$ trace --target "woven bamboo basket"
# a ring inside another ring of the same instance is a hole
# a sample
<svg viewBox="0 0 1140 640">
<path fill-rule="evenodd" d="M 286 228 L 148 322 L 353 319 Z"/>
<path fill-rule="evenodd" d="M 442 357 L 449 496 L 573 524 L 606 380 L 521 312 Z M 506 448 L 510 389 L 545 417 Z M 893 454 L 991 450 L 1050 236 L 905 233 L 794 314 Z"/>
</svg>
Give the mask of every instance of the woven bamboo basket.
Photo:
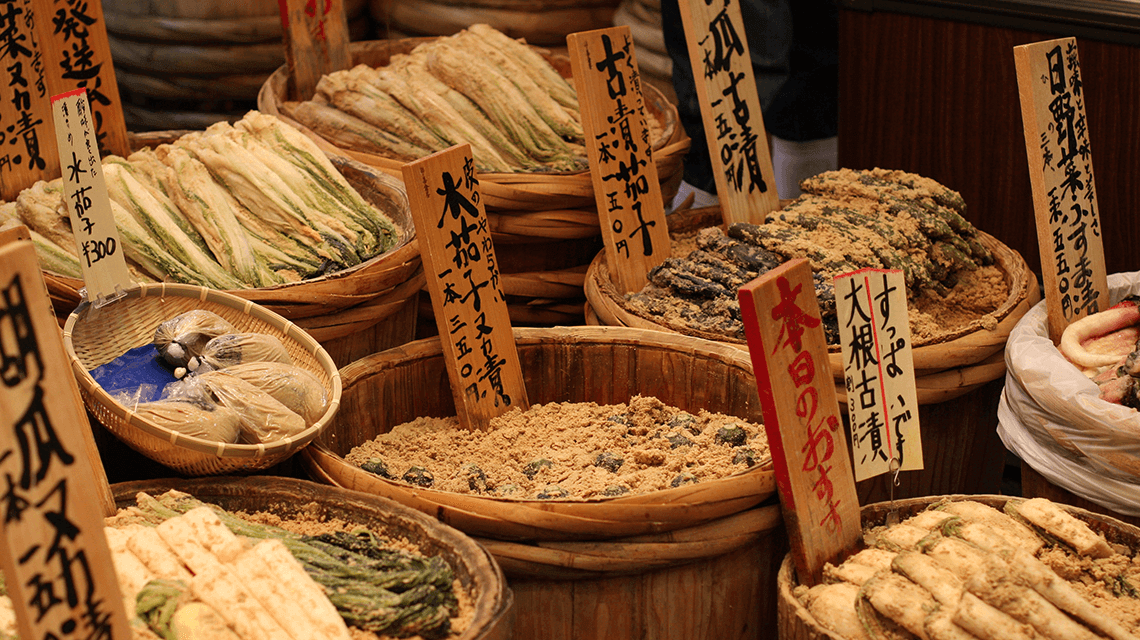
<svg viewBox="0 0 1140 640">
<path fill-rule="evenodd" d="M 341 395 L 341 377 L 332 359 L 320 344 L 291 321 L 247 300 L 230 294 L 193 285 L 167 284 L 141 284 L 127 289 L 124 298 L 99 308 L 85 301 L 68 317 L 63 330 L 64 342 L 88 412 L 112 434 L 140 453 L 185 475 L 211 475 L 257 471 L 281 462 L 306 446 L 329 426 L 339 407 Z M 91 369 L 111 361 L 130 349 L 152 343 L 157 325 L 193 308 L 213 311 L 230 322 L 240 332 L 264 333 L 279 338 L 296 365 L 316 375 L 326 387 L 328 407 L 320 419 L 296 436 L 269 443 L 251 444 L 232 444 L 210 441 L 182 434 L 141 418 L 105 391 L 89 373 Z"/>
<path fill-rule="evenodd" d="M 774 570 L 786 547 L 774 494 L 774 475 L 767 463 L 727 478 L 640 495 L 587 501 L 502 499 L 446 493 L 386 480 L 347 463 L 343 457 L 351 448 L 417 416 L 450 416 L 455 411 L 438 339 L 418 341 L 359 361 L 343 369 L 345 392 L 337 421 L 301 456 L 312 478 L 347 488 L 387 497 L 422 511 L 477 537 L 502 565 L 516 594 L 516 636 L 567 639 L 586 637 L 707 639 L 757 637 L 774 627 Z M 746 354 L 734 348 L 684 336 L 626 328 L 578 327 L 514 330 L 529 398 L 534 404 L 558 401 L 610 403 L 625 402 L 637 394 L 655 396 L 667 404 L 691 411 L 706 409 L 761 422 L 759 399 Z"/>
<path fill-rule="evenodd" d="M 792 593 L 798 583 L 793 563 L 789 554 L 782 562 L 777 576 L 779 639 L 784 640 L 847 640 L 820 625 L 803 604 Z M 862 520 L 864 529 L 883 524 L 892 507 L 898 507 L 900 519 L 905 519 L 925 509 L 932 504 L 945 498 L 977 501 L 999 509 L 1003 508 L 1009 497 L 996 495 L 953 495 L 916 498 L 887 503 L 868 504 L 862 508 Z M 1121 544 L 1133 549 L 1140 548 L 1140 529 L 1117 519 L 1075 507 L 1065 506 L 1068 512 L 1086 523 L 1096 532 L 1102 534 L 1111 543 Z"/>
<path fill-rule="evenodd" d="M 518 173 L 481 173 L 480 188 L 497 254 L 517 266 L 503 272 L 512 276 L 504 281 L 512 321 L 519 325 L 582 324 L 584 269 L 600 245 L 601 235 L 590 173 L 584 172 Z M 653 155 L 666 200 L 674 193 L 681 178 L 683 157 L 691 144 L 678 119 L 676 108 L 658 90 L 643 84 L 647 112 L 657 136 L 653 142 Z M 434 38 L 408 38 L 393 40 L 351 43 L 353 63 L 377 67 L 386 65 L 393 54 L 405 52 Z M 281 67 L 267 80 L 259 95 L 258 109 L 278 116 L 286 94 L 287 72 Z M 331 153 L 347 156 L 400 177 L 401 162 L 373 154 L 340 149 L 311 132 L 306 132 Z M 570 77 L 569 59 L 540 50 L 563 76 Z M 508 253 L 530 260 L 542 260 L 543 266 L 527 265 L 524 260 L 511 260 Z M 577 245 L 579 250 L 565 251 L 567 245 Z M 304 131 L 304 127 L 283 118 Z"/>
<path fill-rule="evenodd" d="M 542 46 L 565 46 L 565 37 L 571 33 L 609 27 L 617 2 L 613 0 L 370 0 L 371 14 L 376 22 L 394 32 L 418 36 L 433 36 L 450 35 L 472 24 L 485 23 L 515 38 L 522 38 L 532 44 Z"/>
<path fill-rule="evenodd" d="M 464 591 L 474 607 L 471 618 L 464 628 L 456 630 L 447 640 L 508 640 L 512 639 L 513 595 L 493 558 L 468 536 L 429 517 L 391 501 L 297 479 L 270 477 L 225 477 L 195 480 L 161 479 L 112 484 L 112 492 L 120 508 L 133 505 L 139 491 L 157 495 L 173 488 L 233 512 L 269 512 L 284 518 L 299 516 L 314 517 L 343 522 L 347 527 L 362 526 L 390 539 L 407 541 L 424 555 L 442 557 L 454 570 L 458 589 Z"/>
<path fill-rule="evenodd" d="M 414 339 L 418 307 L 418 295 L 425 282 L 413 223 L 402 181 L 345 158 L 333 156 L 332 162 L 365 199 L 387 214 L 401 231 L 400 238 L 392 249 L 361 264 L 338 272 L 297 283 L 228 291 L 234 295 L 252 301 L 295 322 L 325 348 L 338 366 Z M 83 280 L 45 271 L 45 278 L 55 313 L 63 321 L 79 303 Z M 188 132 L 182 130 L 131 134 L 133 148 L 151 147 L 174 140 Z"/>
<path fill-rule="evenodd" d="M 925 470 L 902 473 L 896 495 L 909 496 L 999 492 L 1005 451 L 996 433 L 996 409 L 1003 385 L 1005 369 L 1004 344 L 1016 322 L 1041 298 L 1035 277 L 1019 254 L 985 233 L 981 233 L 981 241 L 993 251 L 1011 289 L 1008 297 L 992 315 L 997 325 L 991 330 L 962 331 L 936 343 L 917 346 L 913 349 Z M 669 325 L 634 314 L 622 305 L 622 299 L 611 282 L 603 251 L 592 262 L 586 278 L 585 292 L 588 302 L 586 318 L 588 324 L 637 327 L 697 336 L 747 350 L 746 342 Z M 670 232 L 676 234 L 721 224 L 720 209 L 712 208 L 679 211 L 669 216 Z M 885 475 L 857 484 L 862 503 L 889 499 L 891 493 Z M 838 346 L 832 348 L 829 358 L 841 407 L 846 408 L 841 354 Z"/>
</svg>

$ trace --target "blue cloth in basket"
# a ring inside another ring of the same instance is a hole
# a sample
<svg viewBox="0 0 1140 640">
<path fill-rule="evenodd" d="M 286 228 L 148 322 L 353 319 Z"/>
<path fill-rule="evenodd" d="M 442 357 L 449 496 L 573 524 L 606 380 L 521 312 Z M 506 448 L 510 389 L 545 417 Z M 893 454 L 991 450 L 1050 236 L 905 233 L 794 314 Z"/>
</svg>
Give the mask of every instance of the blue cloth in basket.
<svg viewBox="0 0 1140 640">
<path fill-rule="evenodd" d="M 138 402 L 157 401 L 161 398 L 166 385 L 176 381 L 172 371 L 163 363 L 159 354 L 154 345 L 149 343 L 130 350 L 113 360 L 90 371 L 93 378 L 107 393 L 113 396 L 125 394 L 128 399 L 118 398 L 124 405 L 130 406 Z"/>
</svg>

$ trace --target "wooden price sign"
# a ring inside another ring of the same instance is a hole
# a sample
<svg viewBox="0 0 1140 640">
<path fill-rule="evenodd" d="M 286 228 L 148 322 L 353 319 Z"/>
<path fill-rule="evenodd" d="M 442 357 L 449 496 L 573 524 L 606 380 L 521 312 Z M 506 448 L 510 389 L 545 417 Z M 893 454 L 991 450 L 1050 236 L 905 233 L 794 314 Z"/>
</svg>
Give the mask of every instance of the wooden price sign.
<svg viewBox="0 0 1140 640">
<path fill-rule="evenodd" d="M 922 470 L 923 463 L 906 291 L 903 273 L 898 270 L 864 269 L 841 275 L 834 280 L 846 393 L 856 482 L 892 471 Z"/>
<path fill-rule="evenodd" d="M 823 565 L 852 553 L 862 535 L 859 506 L 838 404 L 810 268 L 806 259 L 795 259 L 772 270 L 739 289 L 738 296 L 760 398 L 792 555 L 800 582 L 810 586 L 820 582 Z"/>
<path fill-rule="evenodd" d="M 37 24 L 47 18 L 37 13 L 29 0 L 0 0 L 0 84 L 0 201 L 14 201 L 21 191 L 47 176 L 58 175 L 59 163 L 56 149 L 44 124 L 50 122 L 46 115 L 50 112 L 50 97 Z"/>
<path fill-rule="evenodd" d="M 129 640 L 133 637 L 103 530 L 103 518 L 110 495 L 80 397 L 44 287 L 32 242 L 20 241 L 0 246 L 0 351 L 4 364 L 0 387 L 0 471 L 4 481 L 4 520 L 0 561 L 16 611 L 19 637 L 40 640 L 63 638 L 94 638 Z"/>
<path fill-rule="evenodd" d="M 278 0 L 283 28 L 288 75 L 290 79 L 290 95 L 296 100 L 304 100 L 314 95 L 316 86 L 322 76 L 327 73 L 349 68 L 352 63 L 349 47 L 349 38 L 347 18 L 344 8 L 344 0 Z"/>
<path fill-rule="evenodd" d="M 774 173 L 739 2 L 730 0 L 712 3 L 701 0 L 678 0 L 707 142 L 723 216 L 727 225 L 736 222 L 762 223 L 766 215 L 779 207 Z"/>
<path fill-rule="evenodd" d="M 581 108 L 581 117 L 608 266 L 614 285 L 623 293 L 641 290 L 647 282 L 646 273 L 670 256 L 670 242 L 657 170 L 652 157 L 651 142 L 630 27 L 622 26 L 571 34 L 567 38 L 573 76 Z"/>
<path fill-rule="evenodd" d="M 12 201 L 24 189 L 40 179 L 51 179 L 59 175 L 60 163 L 51 140 L 50 96 L 84 88 L 89 93 L 98 150 L 103 154 L 111 153 L 126 156 L 130 151 L 117 84 L 112 64 L 100 0 L 0 0 L 0 71 L 0 200 Z"/>
<path fill-rule="evenodd" d="M 1064 329 L 1075 320 L 1109 308 L 1109 296 L 1083 91 L 1075 37 L 1054 40 L 1015 47 L 1014 53 L 1041 262 L 1050 336 L 1057 344 Z"/>
<path fill-rule="evenodd" d="M 459 421 L 466 428 L 486 429 L 490 419 L 516 407 L 525 410 L 529 405 L 481 194 L 469 144 L 455 146 L 403 166 L 402 170 L 427 278 L 427 284 L 446 361 Z"/>
<path fill-rule="evenodd" d="M 52 103 L 58 152 L 62 160 L 64 197 L 76 243 L 87 295 L 97 307 L 123 296 L 122 288 L 131 283 L 116 223 L 113 215 L 95 139 L 93 120 L 85 90 L 79 89 L 52 97 Z"/>
</svg>

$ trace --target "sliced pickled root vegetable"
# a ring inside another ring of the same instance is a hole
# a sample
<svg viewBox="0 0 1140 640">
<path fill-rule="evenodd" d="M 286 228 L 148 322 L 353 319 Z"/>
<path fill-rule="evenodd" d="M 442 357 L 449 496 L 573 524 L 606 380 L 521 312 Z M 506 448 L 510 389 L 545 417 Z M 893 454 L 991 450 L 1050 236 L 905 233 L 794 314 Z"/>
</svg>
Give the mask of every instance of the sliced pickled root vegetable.
<svg viewBox="0 0 1140 640">
<path fill-rule="evenodd" d="M 1064 330 L 1059 346 L 1061 353 L 1071 362 L 1079 366 L 1092 369 L 1113 365 L 1135 348 L 1135 336 L 1129 344 L 1114 345 L 1112 340 L 1106 340 L 1112 333 L 1140 324 L 1140 310 L 1135 299 L 1131 297 L 1105 311 L 1087 316 L 1072 323 Z M 1095 341 L 1102 342 L 1095 351 L 1088 348 Z"/>
</svg>

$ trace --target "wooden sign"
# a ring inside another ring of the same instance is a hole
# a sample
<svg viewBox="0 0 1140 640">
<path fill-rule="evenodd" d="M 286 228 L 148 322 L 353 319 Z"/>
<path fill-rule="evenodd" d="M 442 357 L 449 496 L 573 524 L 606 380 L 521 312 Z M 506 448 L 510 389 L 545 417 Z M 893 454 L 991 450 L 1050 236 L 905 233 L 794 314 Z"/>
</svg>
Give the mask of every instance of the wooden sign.
<svg viewBox="0 0 1140 640">
<path fill-rule="evenodd" d="M 807 259 L 795 259 L 772 270 L 739 289 L 738 296 L 758 389 L 791 551 L 800 582 L 809 586 L 819 583 L 824 562 L 836 562 L 854 549 L 861 537 L 860 512 L 846 440 L 843 431 L 819 308 Z"/>
<path fill-rule="evenodd" d="M 0 475 L 4 480 L 5 505 L 0 562 L 15 609 L 20 638 L 43 640 L 58 638 L 95 638 L 131 640 L 132 634 L 103 530 L 100 489 L 107 489 L 106 476 L 98 477 L 93 464 L 99 459 L 85 445 L 84 430 L 90 440 L 88 419 L 79 400 L 79 391 L 43 287 L 32 242 L 20 241 L 0 246 L 0 351 L 4 363 L 0 387 Z"/>
<path fill-rule="evenodd" d="M 678 0 L 711 162 L 723 217 L 727 224 L 738 222 L 763 223 L 767 214 L 777 209 L 779 202 L 772 162 L 739 1 L 733 0 L 712 3 L 701 0 Z"/>
<path fill-rule="evenodd" d="M 42 178 L 59 175 L 59 161 L 50 129 L 50 95 L 45 72 L 46 66 L 37 25 L 48 18 L 37 13 L 31 0 L 7 0 L 0 3 L 0 125 L 0 201 L 14 201 L 21 191 Z"/>
<path fill-rule="evenodd" d="M 124 295 L 123 288 L 131 283 L 116 223 L 113 214 L 95 139 L 92 116 L 85 89 L 79 89 L 52 97 L 53 116 L 58 153 L 62 160 L 64 200 L 67 207 L 76 244 L 88 299 L 99 306 Z"/>
<path fill-rule="evenodd" d="M 1050 336 L 1057 344 L 1064 329 L 1073 321 L 1109 308 L 1109 296 L 1083 90 L 1075 37 L 1054 40 L 1015 47 L 1014 53 L 1041 262 Z"/>
<path fill-rule="evenodd" d="M 651 140 L 630 27 L 622 26 L 572 34 L 567 39 L 573 76 L 581 108 L 581 116 L 596 201 L 611 280 L 622 293 L 638 291 L 647 283 L 646 273 L 670 256 L 670 242 L 657 169 L 652 157 Z"/>
<path fill-rule="evenodd" d="M 344 0 L 278 0 L 282 21 L 290 95 L 295 100 L 306 100 L 314 95 L 316 86 L 322 76 L 331 72 L 352 67 L 352 60 L 349 51 L 349 36 L 347 18 L 344 8 Z"/>
<path fill-rule="evenodd" d="M 486 429 L 491 418 L 517 407 L 526 410 L 529 405 L 483 202 L 469 144 L 455 146 L 403 166 L 402 171 L 427 279 L 427 284 L 446 361 L 459 421 L 466 428 Z"/>
<path fill-rule="evenodd" d="M 32 0 L 31 4 L 35 7 L 46 69 L 48 95 L 64 94 L 79 89 L 86 89 L 90 103 L 98 149 L 101 155 L 113 154 L 126 157 L 131 151 L 123 115 L 122 104 L 111 58 L 101 0 Z M 49 133 L 40 137 L 50 137 Z"/>
<path fill-rule="evenodd" d="M 892 471 L 905 471 L 923 469 L 923 461 L 905 282 L 900 270 L 863 269 L 838 276 L 835 280 L 835 290 L 855 477 L 857 482 Z"/>
</svg>

